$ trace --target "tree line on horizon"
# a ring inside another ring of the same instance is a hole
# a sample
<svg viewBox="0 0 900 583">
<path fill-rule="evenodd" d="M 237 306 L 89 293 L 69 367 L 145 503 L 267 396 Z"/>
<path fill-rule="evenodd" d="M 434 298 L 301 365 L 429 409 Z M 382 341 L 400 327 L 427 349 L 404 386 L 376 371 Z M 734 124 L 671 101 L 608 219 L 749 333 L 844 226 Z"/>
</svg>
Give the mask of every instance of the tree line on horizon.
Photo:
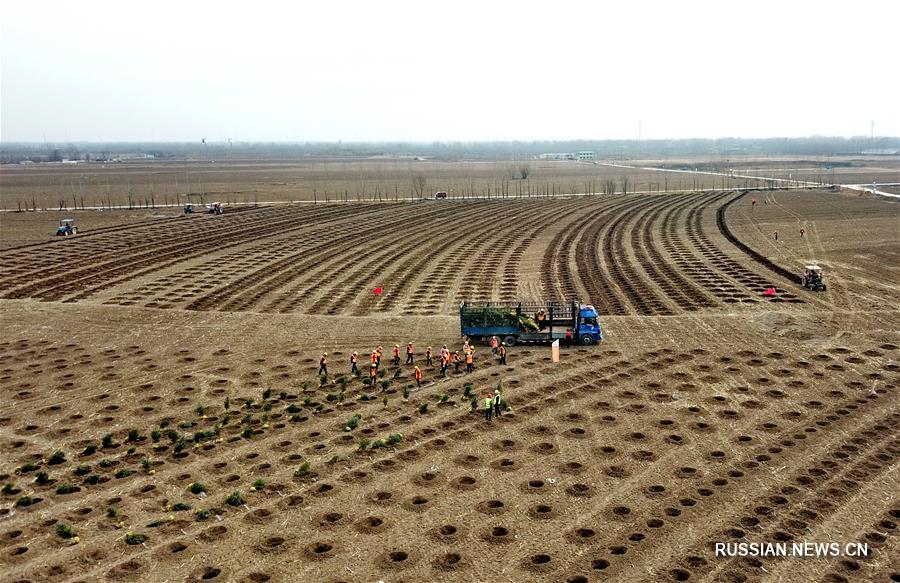
<svg viewBox="0 0 900 583">
<path fill-rule="evenodd" d="M 0 145 L 0 162 L 83 160 L 90 161 L 113 160 L 123 155 L 144 155 L 159 159 L 294 158 L 315 156 L 356 158 L 377 156 L 446 159 L 518 159 L 531 158 L 547 153 L 593 151 L 597 157 L 626 159 L 646 157 L 776 155 L 855 155 L 871 152 L 900 151 L 900 137 L 813 137 L 750 139 L 752 138 L 612 140 L 554 140 L 461 142 L 457 141 L 410 142 L 213 142 L 202 139 L 194 142 L 92 142 L 41 143 L 11 142 Z"/>
</svg>

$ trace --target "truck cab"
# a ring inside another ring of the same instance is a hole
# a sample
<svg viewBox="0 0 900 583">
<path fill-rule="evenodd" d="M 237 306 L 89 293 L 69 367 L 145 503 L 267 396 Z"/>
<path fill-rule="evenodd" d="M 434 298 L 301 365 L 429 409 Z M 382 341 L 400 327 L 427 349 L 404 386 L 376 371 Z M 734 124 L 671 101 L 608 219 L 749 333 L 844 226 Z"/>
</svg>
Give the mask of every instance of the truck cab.
<svg viewBox="0 0 900 583">
<path fill-rule="evenodd" d="M 603 338 L 602 328 L 598 319 L 598 313 L 592 304 L 581 304 L 579 307 L 579 314 L 577 330 L 577 341 L 584 345 L 587 345 L 602 342 Z"/>
</svg>

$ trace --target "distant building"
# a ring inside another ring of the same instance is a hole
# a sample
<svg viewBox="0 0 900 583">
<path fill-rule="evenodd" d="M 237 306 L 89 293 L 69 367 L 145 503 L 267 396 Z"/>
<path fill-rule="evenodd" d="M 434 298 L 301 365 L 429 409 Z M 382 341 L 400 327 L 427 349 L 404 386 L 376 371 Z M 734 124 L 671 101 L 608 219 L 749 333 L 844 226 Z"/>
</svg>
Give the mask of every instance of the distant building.
<svg viewBox="0 0 900 583">
<path fill-rule="evenodd" d="M 576 155 L 572 153 L 545 153 L 539 155 L 539 159 L 544 160 L 576 160 Z"/>
<path fill-rule="evenodd" d="M 577 154 L 577 159 L 580 161 L 591 161 L 595 159 L 595 151 L 579 151 Z"/>
</svg>

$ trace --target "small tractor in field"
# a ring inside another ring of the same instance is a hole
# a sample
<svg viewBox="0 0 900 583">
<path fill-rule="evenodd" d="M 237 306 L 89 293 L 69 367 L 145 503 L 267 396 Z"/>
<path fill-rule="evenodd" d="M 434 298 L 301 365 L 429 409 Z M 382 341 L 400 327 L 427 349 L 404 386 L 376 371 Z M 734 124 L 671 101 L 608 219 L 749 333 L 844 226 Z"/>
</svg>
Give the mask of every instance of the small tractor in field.
<svg viewBox="0 0 900 583">
<path fill-rule="evenodd" d="M 441 191 L 434 193 L 434 199 L 436 200 L 440 200 L 447 199 L 448 195 L 447 196 L 447 192 Z"/>
<path fill-rule="evenodd" d="M 821 267 L 814 265 L 808 265 L 805 268 L 802 280 L 803 287 L 804 287 L 812 291 L 826 291 L 827 287 L 823 279 L 822 271 Z"/>
<path fill-rule="evenodd" d="M 224 214 L 224 210 L 223 206 L 221 202 L 216 201 L 211 203 L 208 207 L 207 214 L 221 215 Z"/>
<path fill-rule="evenodd" d="M 77 235 L 78 229 L 75 223 L 75 219 L 70 218 L 60 219 L 60 223 L 55 234 L 58 236 L 62 236 Z"/>
</svg>

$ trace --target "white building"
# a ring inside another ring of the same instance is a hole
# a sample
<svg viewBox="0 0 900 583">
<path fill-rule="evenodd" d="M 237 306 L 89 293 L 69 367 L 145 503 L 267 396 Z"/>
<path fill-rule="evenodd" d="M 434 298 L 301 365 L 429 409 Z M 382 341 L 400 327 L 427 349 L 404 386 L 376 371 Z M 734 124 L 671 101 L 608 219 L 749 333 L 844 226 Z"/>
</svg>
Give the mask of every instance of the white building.
<svg viewBox="0 0 900 583">
<path fill-rule="evenodd" d="M 595 151 L 579 151 L 577 154 L 577 159 L 580 161 L 591 161 L 595 160 Z"/>
</svg>

